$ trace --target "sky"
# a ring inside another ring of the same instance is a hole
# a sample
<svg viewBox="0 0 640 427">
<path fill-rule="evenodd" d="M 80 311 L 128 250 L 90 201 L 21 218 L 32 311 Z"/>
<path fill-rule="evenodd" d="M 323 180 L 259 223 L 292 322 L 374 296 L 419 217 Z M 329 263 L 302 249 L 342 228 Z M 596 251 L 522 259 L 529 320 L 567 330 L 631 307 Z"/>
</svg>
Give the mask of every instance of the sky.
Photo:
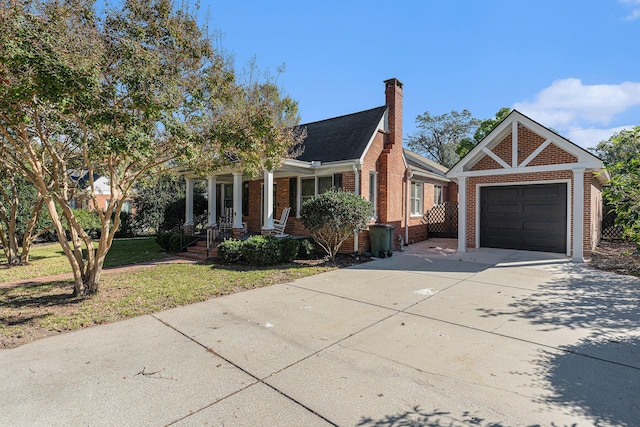
<svg viewBox="0 0 640 427">
<path fill-rule="evenodd" d="M 236 69 L 241 70 L 253 57 L 261 70 L 276 74 L 282 64 L 286 70 L 278 76 L 278 84 L 285 93 L 298 101 L 302 124 L 327 119 L 384 105 L 384 79 L 397 78 L 404 84 L 403 131 L 405 138 L 417 132 L 415 117 L 426 112 L 435 115 L 467 109 L 478 119 L 492 118 L 501 107 L 514 108 L 584 148 L 592 147 L 623 129 L 640 125 L 640 0 L 399 0 L 382 2 L 377 0 L 308 1 L 302 0 L 200 0 L 199 16 L 216 35 L 216 43 L 234 56 Z"/>
</svg>

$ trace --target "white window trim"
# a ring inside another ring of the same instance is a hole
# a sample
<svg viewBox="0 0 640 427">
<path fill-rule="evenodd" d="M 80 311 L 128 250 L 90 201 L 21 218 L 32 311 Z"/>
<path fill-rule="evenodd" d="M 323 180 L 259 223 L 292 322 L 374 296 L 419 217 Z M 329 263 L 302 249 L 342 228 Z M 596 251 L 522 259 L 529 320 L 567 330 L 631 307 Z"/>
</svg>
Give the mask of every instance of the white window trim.
<svg viewBox="0 0 640 427">
<path fill-rule="evenodd" d="M 370 171 L 369 176 L 369 197 L 372 193 L 373 195 L 373 200 L 369 200 L 373 205 L 374 212 L 373 213 L 372 219 L 377 219 L 377 180 L 378 182 L 377 175 L 377 171 Z M 372 192 L 371 186 L 372 178 L 373 176 L 373 190 Z"/>
<path fill-rule="evenodd" d="M 410 202 L 410 210 L 411 208 L 410 217 L 420 217 L 424 215 L 424 183 L 417 181 L 411 181 Z M 421 193 L 421 197 L 419 199 L 421 203 L 421 213 L 414 212 L 414 204 L 415 198 L 413 189 L 414 185 L 418 186 L 422 189 Z"/>
<path fill-rule="evenodd" d="M 441 185 L 434 185 L 436 184 L 433 185 L 434 191 L 434 206 L 436 206 L 440 205 L 444 203 L 444 187 Z M 439 188 L 440 192 L 440 200 L 437 204 L 436 202 L 435 197 L 436 192 L 436 188 Z"/>
</svg>

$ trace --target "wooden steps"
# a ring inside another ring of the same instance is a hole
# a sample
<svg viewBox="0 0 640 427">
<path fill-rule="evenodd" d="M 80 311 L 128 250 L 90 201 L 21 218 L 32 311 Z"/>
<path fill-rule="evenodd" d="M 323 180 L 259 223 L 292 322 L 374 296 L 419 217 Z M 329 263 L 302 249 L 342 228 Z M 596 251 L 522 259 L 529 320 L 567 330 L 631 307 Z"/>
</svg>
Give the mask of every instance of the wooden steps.
<svg viewBox="0 0 640 427">
<path fill-rule="evenodd" d="M 209 259 L 217 257 L 217 244 L 210 252 L 207 258 L 207 253 L 206 242 L 199 240 L 192 245 L 187 247 L 185 252 L 181 252 L 176 254 L 176 256 L 183 258 L 195 260 L 200 261 L 205 261 Z"/>
</svg>

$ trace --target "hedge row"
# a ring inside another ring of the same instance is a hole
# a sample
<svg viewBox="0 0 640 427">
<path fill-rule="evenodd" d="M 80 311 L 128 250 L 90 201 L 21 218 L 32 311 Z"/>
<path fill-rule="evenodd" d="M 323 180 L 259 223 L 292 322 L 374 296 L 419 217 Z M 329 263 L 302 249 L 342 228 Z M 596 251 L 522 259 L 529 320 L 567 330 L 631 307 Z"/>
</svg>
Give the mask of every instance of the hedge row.
<svg viewBox="0 0 640 427">
<path fill-rule="evenodd" d="M 279 239 L 272 236 L 253 236 L 246 240 L 227 239 L 218 246 L 218 255 L 224 262 L 231 263 L 242 263 L 256 266 L 263 265 L 269 265 L 292 262 L 295 258 L 310 258 L 314 256 L 316 252 L 315 246 L 308 239 L 300 240 L 289 238 L 285 238 Z"/>
</svg>

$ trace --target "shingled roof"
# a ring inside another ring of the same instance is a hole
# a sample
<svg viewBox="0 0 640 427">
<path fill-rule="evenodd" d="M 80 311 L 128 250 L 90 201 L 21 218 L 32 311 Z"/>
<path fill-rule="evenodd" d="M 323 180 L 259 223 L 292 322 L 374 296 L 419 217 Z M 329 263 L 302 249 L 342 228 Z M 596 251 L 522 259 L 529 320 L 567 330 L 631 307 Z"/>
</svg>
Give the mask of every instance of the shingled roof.
<svg viewBox="0 0 640 427">
<path fill-rule="evenodd" d="M 303 143 L 304 151 L 297 159 L 303 161 L 319 161 L 324 163 L 347 160 L 359 159 L 362 155 L 387 110 L 387 105 L 347 115 L 315 122 L 300 125 L 301 128 L 306 129 L 307 135 Z"/>
</svg>

